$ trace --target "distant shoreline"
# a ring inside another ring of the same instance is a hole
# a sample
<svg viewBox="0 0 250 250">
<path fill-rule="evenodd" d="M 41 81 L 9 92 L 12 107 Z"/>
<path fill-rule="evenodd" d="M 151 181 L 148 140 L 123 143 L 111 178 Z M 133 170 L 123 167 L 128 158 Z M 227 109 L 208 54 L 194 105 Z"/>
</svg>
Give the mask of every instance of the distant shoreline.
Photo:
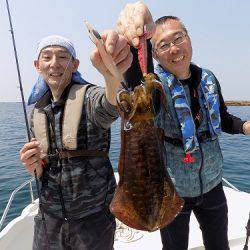
<svg viewBox="0 0 250 250">
<path fill-rule="evenodd" d="M 250 101 L 225 101 L 225 104 L 228 106 L 250 106 Z"/>
</svg>

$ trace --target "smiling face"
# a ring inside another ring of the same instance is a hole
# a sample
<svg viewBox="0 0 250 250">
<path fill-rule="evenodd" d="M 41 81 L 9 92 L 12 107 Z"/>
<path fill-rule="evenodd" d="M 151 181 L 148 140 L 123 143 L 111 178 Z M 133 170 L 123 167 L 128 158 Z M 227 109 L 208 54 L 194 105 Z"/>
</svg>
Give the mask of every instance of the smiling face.
<svg viewBox="0 0 250 250">
<path fill-rule="evenodd" d="M 60 46 L 50 46 L 43 49 L 40 54 L 38 60 L 34 61 L 34 64 L 38 73 L 40 74 L 53 92 L 58 92 L 61 94 L 66 87 L 71 81 L 72 73 L 76 72 L 79 64 L 79 60 L 72 58 L 71 54 L 67 50 L 67 49 Z"/>
<path fill-rule="evenodd" d="M 151 40 L 154 51 L 153 54 L 154 58 L 160 63 L 163 68 L 173 74 L 180 79 L 184 79 L 188 77 L 190 73 L 190 69 L 189 69 L 192 56 L 192 48 L 190 39 L 186 31 L 181 23 L 177 20 L 168 19 L 165 23 L 156 25 L 156 30 Z M 183 39 L 179 44 L 179 40 L 182 35 Z M 170 49 L 165 50 L 165 47 L 169 47 L 170 44 Z"/>
</svg>

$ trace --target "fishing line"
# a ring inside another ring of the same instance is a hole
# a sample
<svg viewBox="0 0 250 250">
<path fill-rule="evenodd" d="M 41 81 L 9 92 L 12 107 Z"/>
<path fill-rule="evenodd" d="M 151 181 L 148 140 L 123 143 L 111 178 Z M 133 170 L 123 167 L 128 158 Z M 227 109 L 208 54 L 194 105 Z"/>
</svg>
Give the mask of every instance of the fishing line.
<svg viewBox="0 0 250 250">
<path fill-rule="evenodd" d="M 57 88 L 57 93 L 59 91 L 60 85 L 61 85 L 63 80 L 64 80 L 66 73 L 66 72 L 68 69 L 70 63 L 73 57 L 71 53 L 70 56 L 70 57 L 67 63 L 66 67 L 62 76 L 60 80 L 59 84 Z"/>
</svg>

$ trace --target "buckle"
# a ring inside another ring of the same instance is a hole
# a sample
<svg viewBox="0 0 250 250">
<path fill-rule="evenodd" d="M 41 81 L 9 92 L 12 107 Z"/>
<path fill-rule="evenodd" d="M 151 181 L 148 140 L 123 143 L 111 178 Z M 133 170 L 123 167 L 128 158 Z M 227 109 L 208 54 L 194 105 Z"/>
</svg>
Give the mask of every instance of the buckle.
<svg viewBox="0 0 250 250">
<path fill-rule="evenodd" d="M 60 154 L 58 150 L 56 150 L 56 152 L 52 154 L 48 154 L 47 157 L 47 158 L 49 162 L 54 161 L 58 161 L 59 157 L 60 159 Z"/>
</svg>

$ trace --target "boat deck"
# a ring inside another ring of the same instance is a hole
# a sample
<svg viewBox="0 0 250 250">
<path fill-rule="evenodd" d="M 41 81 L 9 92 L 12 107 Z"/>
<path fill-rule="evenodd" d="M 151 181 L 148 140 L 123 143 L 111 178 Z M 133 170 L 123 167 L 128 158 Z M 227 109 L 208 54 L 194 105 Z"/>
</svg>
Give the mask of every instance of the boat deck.
<svg viewBox="0 0 250 250">
<path fill-rule="evenodd" d="M 9 223 L 0 233 L 0 250 L 27 250 L 32 249 L 33 225 L 33 219 L 38 210 L 38 199 L 32 204 L 28 205 L 23 211 L 21 215 Z M 243 192 L 239 192 L 227 187 L 224 187 L 228 202 L 229 212 L 229 228 L 230 250 L 243 249 L 246 237 L 246 231 L 245 227 L 248 220 L 250 204 L 250 194 Z M 115 244 L 114 246 L 115 250 L 136 250 L 140 249 L 147 250 L 153 250 L 162 249 L 159 231 L 151 233 L 134 230 L 125 226 L 125 225 L 118 222 L 117 226 Z M 201 232 L 194 216 L 191 215 L 189 249 L 196 250 L 204 249 L 202 242 Z"/>
</svg>

